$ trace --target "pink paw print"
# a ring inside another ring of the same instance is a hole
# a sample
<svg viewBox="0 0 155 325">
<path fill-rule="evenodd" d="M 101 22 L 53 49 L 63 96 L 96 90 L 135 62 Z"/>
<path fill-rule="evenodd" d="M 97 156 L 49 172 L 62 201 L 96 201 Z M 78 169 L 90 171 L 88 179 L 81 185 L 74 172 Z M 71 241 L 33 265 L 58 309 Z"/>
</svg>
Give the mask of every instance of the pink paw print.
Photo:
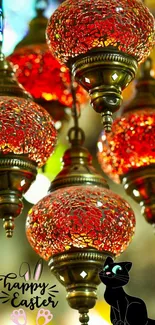
<svg viewBox="0 0 155 325">
<path fill-rule="evenodd" d="M 50 312 L 49 310 L 44 309 L 40 309 L 38 312 L 36 320 L 36 325 L 40 325 L 40 319 L 43 318 L 44 318 L 44 323 L 43 321 L 42 325 L 46 325 L 47 324 L 52 320 L 53 316 Z"/>
<path fill-rule="evenodd" d="M 22 309 L 18 309 L 20 310 L 14 310 L 11 315 L 11 317 L 10 315 L 12 321 L 17 325 L 26 325 L 27 323 L 27 319 L 25 311 Z"/>
</svg>

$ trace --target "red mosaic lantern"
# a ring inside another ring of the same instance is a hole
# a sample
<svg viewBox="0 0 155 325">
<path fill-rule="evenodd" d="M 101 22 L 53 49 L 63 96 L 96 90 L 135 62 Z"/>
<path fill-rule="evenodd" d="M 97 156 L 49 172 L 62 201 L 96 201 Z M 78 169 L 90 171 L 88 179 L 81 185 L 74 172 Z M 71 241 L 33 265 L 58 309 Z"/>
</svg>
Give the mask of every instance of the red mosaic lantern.
<svg viewBox="0 0 155 325">
<path fill-rule="evenodd" d="M 125 107 L 124 112 L 121 117 L 117 118 L 114 122 L 112 128 L 112 132 L 108 134 L 102 133 L 98 143 L 98 160 L 104 172 L 117 183 L 122 182 L 127 193 L 141 205 L 142 212 L 149 223 L 155 223 L 155 143 L 154 139 L 155 129 L 155 102 L 154 98 L 155 84 L 155 80 L 151 75 L 152 69 L 150 64 L 152 60 L 148 59 L 142 66 L 141 73 L 137 82 L 135 96 L 128 106 Z"/>
<path fill-rule="evenodd" d="M 94 248 L 100 251 L 104 251 L 112 253 L 114 255 L 118 255 L 126 249 L 134 233 L 135 221 L 133 212 L 127 203 L 118 196 L 107 189 L 97 188 L 90 186 L 74 186 L 66 188 L 60 189 L 47 196 L 36 205 L 32 209 L 27 219 L 27 236 L 30 243 L 34 250 L 47 261 L 52 255 L 79 248 Z"/>
<path fill-rule="evenodd" d="M 136 58 L 138 62 L 140 62 L 147 58 L 154 43 L 154 21 L 153 17 L 141 1 L 133 0 L 120 0 L 118 4 L 115 0 L 99 0 L 95 1 L 83 0 L 68 0 L 61 4 L 51 17 L 47 29 L 47 36 L 48 44 L 53 54 L 63 62 L 67 62 L 77 56 L 86 53 L 94 48 L 105 48 L 112 47 Z"/>
<path fill-rule="evenodd" d="M 52 153 L 54 149 L 56 142 L 57 135 L 56 131 L 54 127 L 54 123 L 51 118 L 49 114 L 40 106 L 31 100 L 23 98 L 14 97 L 8 96 L 0 96 L 0 151 L 4 156 L 8 154 L 25 155 L 32 161 L 34 161 L 39 167 L 43 166 Z"/>
<path fill-rule="evenodd" d="M 52 15 L 47 26 L 47 39 L 48 45 L 53 55 L 62 61 L 72 67 L 72 70 L 77 81 L 89 92 L 93 108 L 102 115 L 104 128 L 108 133 L 111 129 L 112 119 L 112 113 L 116 111 L 120 106 L 122 101 L 121 91 L 134 79 L 137 68 L 137 63 L 140 63 L 147 58 L 154 44 L 155 38 L 155 25 L 153 16 L 140 0 L 120 0 L 119 3 L 114 0 L 99 0 L 95 1 L 83 0 L 65 0 Z"/>
<path fill-rule="evenodd" d="M 27 237 L 34 251 L 47 261 L 50 268 L 57 278 L 66 288 L 69 305 L 80 312 L 80 319 L 81 324 L 86 324 L 89 319 L 87 314 L 89 309 L 94 307 L 97 297 L 97 287 L 100 282 L 98 274 L 104 263 L 107 256 L 111 256 L 115 257 L 125 250 L 132 238 L 135 228 L 135 219 L 134 214 L 128 203 L 117 195 L 110 191 L 106 180 L 95 169 L 92 164 L 92 157 L 86 148 L 82 147 L 84 140 L 84 133 L 78 126 L 78 121 L 75 113 L 74 122 L 75 126 L 69 130 L 68 137 L 72 147 L 64 152 L 63 161 L 63 167 L 61 171 L 52 182 L 49 190 L 50 194 L 36 204 L 29 213 L 26 222 L 26 231 Z M 76 106 L 73 111 L 76 113 Z"/>
<path fill-rule="evenodd" d="M 17 81 L 11 64 L 6 61 L 2 53 L 0 56 L 0 217 L 4 223 L 3 227 L 5 228 L 7 237 L 12 237 L 14 228 L 14 220 L 21 212 L 23 207 L 22 196 L 29 188 L 31 184 L 35 179 L 37 172 L 37 167 L 43 166 L 52 153 L 56 144 L 57 134 L 53 121 L 51 117 L 44 108 L 32 101 L 31 97 Z"/>
<path fill-rule="evenodd" d="M 155 163 L 154 137 L 155 131 L 155 110 L 148 107 L 148 109 L 142 110 L 136 110 L 125 114 L 121 117 L 116 119 L 113 124 L 111 133 L 106 135 L 103 131 L 98 142 L 98 158 L 102 168 L 104 172 L 110 176 L 113 180 L 119 183 L 120 179 L 118 178 L 132 170 L 137 170 L 138 168 L 148 166 Z"/>
<path fill-rule="evenodd" d="M 35 44 L 16 49 L 14 53 L 10 55 L 8 59 L 15 65 L 16 71 L 16 76 L 18 80 L 31 95 L 38 101 L 42 102 L 42 104 L 45 102 L 50 102 L 57 101 L 66 107 L 72 107 L 73 102 L 71 90 L 71 82 L 69 69 L 64 65 L 60 64 L 59 61 L 54 58 L 47 48 L 46 44 Z M 81 87 L 75 82 L 76 94 L 78 104 L 86 103 L 88 100 L 88 96 L 85 90 Z"/>
</svg>

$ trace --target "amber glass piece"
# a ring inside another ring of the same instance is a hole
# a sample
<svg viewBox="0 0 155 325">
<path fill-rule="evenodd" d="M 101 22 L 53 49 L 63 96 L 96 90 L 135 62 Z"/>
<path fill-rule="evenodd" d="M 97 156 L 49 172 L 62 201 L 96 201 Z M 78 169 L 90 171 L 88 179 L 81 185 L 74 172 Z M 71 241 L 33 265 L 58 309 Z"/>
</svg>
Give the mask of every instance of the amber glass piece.
<svg viewBox="0 0 155 325">
<path fill-rule="evenodd" d="M 34 206 L 29 213 L 26 224 L 26 232 L 29 241 L 35 252 L 47 261 L 52 255 L 77 248 L 94 248 L 100 251 L 105 251 L 110 252 L 115 255 L 118 255 L 125 250 L 131 240 L 134 233 L 135 223 L 135 219 L 134 214 L 128 203 L 117 195 L 107 189 L 94 186 L 71 186 L 71 187 L 59 189 L 48 195 Z"/>
<path fill-rule="evenodd" d="M 54 149 L 56 143 L 57 133 L 54 126 L 54 123 L 51 117 L 43 108 L 32 101 L 22 98 L 6 96 L 0 96 L 0 152 L 4 154 L 13 153 L 19 155 L 26 155 L 32 160 L 36 162 L 38 166 L 42 166 L 50 156 Z"/>
<path fill-rule="evenodd" d="M 84 54 L 93 49 L 100 48 L 109 48 L 109 52 L 113 49 L 123 52 L 136 58 L 138 62 L 143 61 L 149 55 L 150 51 L 154 44 L 155 38 L 155 30 L 154 17 L 140 0 L 122 0 L 118 1 L 114 0 L 98 0 L 94 1 L 90 0 L 65 0 L 52 15 L 47 26 L 47 39 L 49 47 L 54 55 L 63 62 L 66 62 L 80 54 Z"/>
</svg>

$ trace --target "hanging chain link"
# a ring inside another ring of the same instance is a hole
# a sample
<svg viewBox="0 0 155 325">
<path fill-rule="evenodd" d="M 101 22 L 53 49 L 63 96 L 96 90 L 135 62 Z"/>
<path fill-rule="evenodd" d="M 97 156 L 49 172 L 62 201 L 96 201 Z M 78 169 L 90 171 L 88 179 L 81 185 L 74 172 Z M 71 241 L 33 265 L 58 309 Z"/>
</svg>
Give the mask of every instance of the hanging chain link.
<svg viewBox="0 0 155 325">
<path fill-rule="evenodd" d="M 2 51 L 3 40 L 3 36 L 4 22 L 3 7 L 3 2 L 4 1 L 0 0 L 0 54 Z"/>
<path fill-rule="evenodd" d="M 72 115 L 74 123 L 74 126 L 69 130 L 68 135 L 69 142 L 73 145 L 82 145 L 85 139 L 85 135 L 83 130 L 79 127 L 79 119 L 81 114 L 80 107 L 80 106 L 77 100 L 76 96 L 76 92 L 77 86 L 75 86 L 75 81 L 73 76 L 70 71 L 71 81 L 71 92 L 73 101 L 72 108 Z"/>
</svg>

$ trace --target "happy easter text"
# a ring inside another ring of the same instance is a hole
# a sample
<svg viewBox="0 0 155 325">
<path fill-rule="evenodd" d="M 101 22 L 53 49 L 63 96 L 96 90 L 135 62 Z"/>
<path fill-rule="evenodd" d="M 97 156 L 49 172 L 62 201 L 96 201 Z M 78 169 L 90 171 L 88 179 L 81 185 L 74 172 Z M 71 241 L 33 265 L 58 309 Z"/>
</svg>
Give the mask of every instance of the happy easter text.
<svg viewBox="0 0 155 325">
<path fill-rule="evenodd" d="M 58 302 L 56 299 L 56 301 L 52 298 L 55 298 L 55 294 L 59 292 L 56 290 L 52 291 L 52 287 L 55 289 L 56 285 L 55 285 L 51 287 L 49 287 L 49 282 L 47 285 L 45 282 L 41 283 L 24 283 L 14 282 L 17 278 L 17 275 L 14 273 L 9 273 L 6 275 L 0 275 L 0 282 L 3 286 L 3 290 L 1 292 L 0 300 L 4 303 L 10 301 L 12 307 L 16 308 L 22 306 L 23 306 L 30 309 L 30 310 L 34 310 L 36 308 L 45 307 L 49 306 L 53 308 L 57 306 Z M 26 292 L 32 295 L 32 297 L 28 299 L 25 299 Z M 44 300 L 43 296 L 48 293 L 48 298 Z M 21 294 L 24 295 L 24 299 L 20 298 Z M 14 283 L 11 283 L 12 280 Z M 14 291 L 15 289 L 15 292 L 11 292 Z"/>
</svg>

